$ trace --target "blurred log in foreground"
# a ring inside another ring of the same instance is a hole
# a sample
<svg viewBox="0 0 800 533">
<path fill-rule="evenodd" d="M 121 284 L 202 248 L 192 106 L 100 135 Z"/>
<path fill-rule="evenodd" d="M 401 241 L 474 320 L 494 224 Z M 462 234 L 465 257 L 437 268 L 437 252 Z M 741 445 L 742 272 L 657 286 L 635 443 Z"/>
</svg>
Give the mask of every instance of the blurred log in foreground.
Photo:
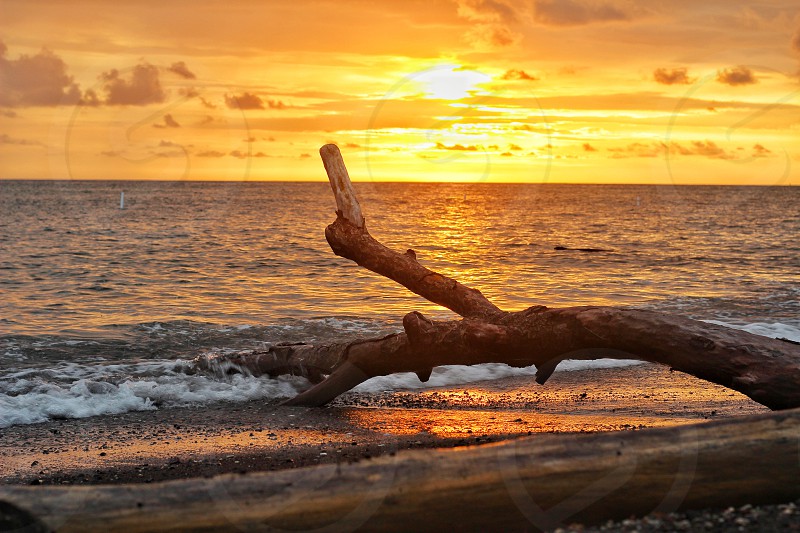
<svg viewBox="0 0 800 533">
<path fill-rule="evenodd" d="M 0 526 L 7 530 L 81 532 L 237 531 L 315 530 L 336 531 L 514 531 L 547 530 L 574 522 L 596 523 L 609 519 L 686 509 L 788 501 L 800 497 L 798 448 L 800 444 L 800 410 L 794 410 L 671 428 L 575 435 L 539 435 L 495 444 L 446 450 L 417 450 L 350 464 L 326 465 L 274 472 L 132 485 L 82 486 L 0 487 Z"/>
</svg>

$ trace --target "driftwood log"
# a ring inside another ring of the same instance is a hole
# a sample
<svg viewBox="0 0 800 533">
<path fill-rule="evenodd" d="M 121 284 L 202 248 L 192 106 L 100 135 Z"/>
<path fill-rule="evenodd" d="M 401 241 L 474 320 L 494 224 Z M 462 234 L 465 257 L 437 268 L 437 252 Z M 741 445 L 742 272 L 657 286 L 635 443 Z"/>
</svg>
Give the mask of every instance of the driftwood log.
<svg viewBox="0 0 800 533">
<path fill-rule="evenodd" d="M 673 428 L 577 435 L 540 435 L 501 443 L 451 450 L 408 451 L 353 464 L 327 465 L 274 472 L 132 485 L 86 486 L 0 487 L 0 526 L 27 532 L 286 531 L 375 531 L 388 532 L 427 531 L 539 531 L 574 522 L 591 523 L 653 512 L 670 512 L 678 509 L 788 501 L 800 496 L 798 448 L 800 444 L 800 409 Z"/>
<path fill-rule="evenodd" d="M 341 344 L 275 346 L 268 350 L 234 358 L 235 362 L 255 373 L 304 375 L 320 383 L 289 401 L 288 405 L 321 406 L 370 377 L 413 371 L 425 382 L 433 367 L 441 365 L 469 365 L 492 362 L 521 367 L 536 365 L 536 381 L 543 385 L 561 361 L 568 359 L 595 359 L 609 357 L 655 362 L 735 390 L 772 409 L 800 408 L 800 344 L 782 339 L 773 339 L 696 320 L 645 310 L 600 306 L 553 309 L 538 305 L 516 313 L 501 310 L 476 290 L 424 267 L 411 249 L 402 254 L 387 248 L 371 236 L 338 147 L 326 144 L 319 150 L 337 202 L 336 219 L 324 233 L 334 253 L 401 284 L 413 292 L 464 317 L 459 321 L 433 321 L 414 311 L 403 318 L 404 333 Z"/>
</svg>

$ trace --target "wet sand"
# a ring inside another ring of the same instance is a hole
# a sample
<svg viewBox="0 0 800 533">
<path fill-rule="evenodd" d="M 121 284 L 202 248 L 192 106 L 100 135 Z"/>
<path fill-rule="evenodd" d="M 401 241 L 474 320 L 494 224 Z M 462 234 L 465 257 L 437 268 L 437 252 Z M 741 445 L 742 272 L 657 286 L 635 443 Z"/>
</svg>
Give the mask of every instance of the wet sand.
<svg viewBox="0 0 800 533">
<path fill-rule="evenodd" d="M 409 449 L 476 445 L 538 433 L 618 431 L 701 422 L 710 419 L 766 412 L 764 407 L 735 392 L 659 366 L 645 364 L 620 368 L 556 373 L 544 387 L 527 378 L 512 378 L 425 391 L 345 394 L 327 408 L 299 408 L 256 402 L 139 412 L 74 420 L 61 420 L 0 430 L 0 482 L 7 484 L 65 484 L 150 482 L 227 473 L 265 471 L 328 463 L 354 462 Z"/>
</svg>

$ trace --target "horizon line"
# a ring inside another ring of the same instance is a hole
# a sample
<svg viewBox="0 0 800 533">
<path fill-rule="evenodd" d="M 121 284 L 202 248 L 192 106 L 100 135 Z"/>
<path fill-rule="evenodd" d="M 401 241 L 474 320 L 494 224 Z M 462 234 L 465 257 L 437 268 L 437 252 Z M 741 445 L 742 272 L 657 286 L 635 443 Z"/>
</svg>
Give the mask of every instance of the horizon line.
<svg viewBox="0 0 800 533">
<path fill-rule="evenodd" d="M 438 184 L 457 185 L 531 185 L 606 186 L 668 186 L 693 187 L 697 186 L 716 187 L 789 187 L 800 186 L 800 184 L 756 184 L 710 183 L 667 183 L 621 182 L 577 182 L 555 181 L 536 182 L 512 181 L 437 181 L 397 180 L 365 180 L 353 179 L 352 183 L 419 184 L 434 185 Z M 294 183 L 328 183 L 327 179 L 303 180 L 283 180 L 209 179 L 182 179 L 178 180 L 162 179 L 106 178 L 0 178 L 0 184 L 4 182 L 63 182 L 102 183 L 114 182 L 127 183 L 179 183 L 183 182 L 196 183 L 277 183 L 281 184 Z"/>
</svg>

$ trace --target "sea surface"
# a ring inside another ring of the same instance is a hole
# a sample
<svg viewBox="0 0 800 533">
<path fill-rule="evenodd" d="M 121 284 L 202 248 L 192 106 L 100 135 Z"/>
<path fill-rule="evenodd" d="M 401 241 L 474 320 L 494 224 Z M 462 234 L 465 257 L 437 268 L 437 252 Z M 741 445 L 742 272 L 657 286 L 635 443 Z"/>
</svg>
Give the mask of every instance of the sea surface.
<svg viewBox="0 0 800 533">
<path fill-rule="evenodd" d="M 454 315 L 381 277 L 333 255 L 324 238 L 324 227 L 334 219 L 335 204 L 327 183 L 0 181 L 0 427 L 48 420 L 225 401 L 275 400 L 291 396 L 310 385 L 300 378 L 269 378 L 194 369 L 193 360 L 285 342 L 330 342 L 400 331 L 402 316 L 413 309 L 443 319 Z M 478 289 L 503 309 L 516 310 L 531 306 L 616 305 L 662 310 L 744 329 L 758 334 L 800 340 L 800 187 L 722 187 L 595 185 L 427 184 L 357 183 L 356 188 L 372 235 L 400 252 L 412 247 L 423 264 Z M 420 384 L 413 374 L 376 379 L 361 385 L 361 390 L 387 390 L 460 383 L 535 372 L 498 365 L 437 368 L 430 383 Z M 566 368 L 624 363 L 608 361 L 596 363 L 576 362 Z"/>
</svg>

